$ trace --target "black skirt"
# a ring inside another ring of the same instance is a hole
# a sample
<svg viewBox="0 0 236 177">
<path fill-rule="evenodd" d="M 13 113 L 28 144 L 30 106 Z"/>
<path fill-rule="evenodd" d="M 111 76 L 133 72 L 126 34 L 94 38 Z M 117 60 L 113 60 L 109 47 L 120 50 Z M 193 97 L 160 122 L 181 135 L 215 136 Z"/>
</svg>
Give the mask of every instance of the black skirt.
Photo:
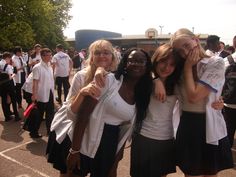
<svg viewBox="0 0 236 177">
<path fill-rule="evenodd" d="M 99 145 L 98 149 L 94 158 L 91 158 L 82 154 L 80 154 L 80 169 L 74 169 L 73 172 L 78 175 L 82 177 L 83 177 L 87 176 L 89 172 L 93 177 L 107 177 L 110 170 L 115 160 L 115 157 L 117 149 L 119 132 L 119 126 L 117 126 L 105 124 L 100 144 Z M 51 132 L 49 136 L 47 148 L 46 152 L 48 155 L 48 162 L 53 164 L 53 167 L 58 170 L 59 170 L 61 174 L 67 174 L 66 160 L 69 153 L 69 150 L 71 146 L 71 141 L 68 135 L 66 137 L 60 145 L 56 140 L 56 134 L 55 132 Z"/>
<path fill-rule="evenodd" d="M 176 152 L 177 164 L 184 173 L 188 175 L 216 175 L 219 171 L 233 167 L 233 161 L 232 154 L 228 138 L 225 137 L 219 141 L 219 145 L 212 145 L 206 143 L 206 125 L 205 114 L 199 113 L 183 112 L 180 121 L 176 137 Z"/>
<path fill-rule="evenodd" d="M 176 172 L 175 153 L 174 139 L 168 140 L 156 140 L 145 137 L 139 134 L 135 135 L 132 141 L 131 150 L 131 168 L 130 173 L 132 177 L 159 177 L 172 173 Z"/>
</svg>

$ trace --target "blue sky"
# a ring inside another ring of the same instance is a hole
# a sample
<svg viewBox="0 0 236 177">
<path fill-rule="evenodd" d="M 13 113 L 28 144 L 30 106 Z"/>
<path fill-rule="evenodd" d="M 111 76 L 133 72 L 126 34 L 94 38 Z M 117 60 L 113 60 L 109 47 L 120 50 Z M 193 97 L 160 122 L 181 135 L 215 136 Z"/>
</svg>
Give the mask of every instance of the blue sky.
<svg viewBox="0 0 236 177">
<path fill-rule="evenodd" d="M 64 32 L 65 36 L 70 37 L 74 37 L 75 31 L 81 29 L 94 29 L 111 31 L 121 33 L 124 35 L 144 34 L 148 28 L 156 28 L 160 34 L 160 26 L 162 26 L 162 34 L 173 33 L 178 29 L 184 27 L 192 30 L 194 28 L 194 33 L 210 34 L 214 34 L 219 36 L 223 42 L 231 45 L 234 35 L 236 35 L 236 22 L 235 18 L 236 6 L 236 0 L 160 0 L 87 0 L 71 0 L 73 4 L 70 13 L 73 17 Z"/>
</svg>

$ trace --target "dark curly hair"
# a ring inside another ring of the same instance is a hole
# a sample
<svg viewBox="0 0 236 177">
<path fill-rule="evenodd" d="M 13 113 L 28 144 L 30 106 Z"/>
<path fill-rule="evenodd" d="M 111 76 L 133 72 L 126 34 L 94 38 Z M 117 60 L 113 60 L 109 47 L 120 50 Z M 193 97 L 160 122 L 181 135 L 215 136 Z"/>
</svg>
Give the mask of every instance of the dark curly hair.
<svg viewBox="0 0 236 177">
<path fill-rule="evenodd" d="M 152 65 L 150 57 L 147 52 L 140 48 L 131 48 L 126 51 L 125 51 L 122 59 L 118 66 L 117 70 L 115 73 L 115 75 L 116 79 L 120 79 L 121 75 L 123 75 L 125 79 L 126 75 L 126 71 L 125 68 L 127 67 L 127 63 L 128 57 L 131 53 L 132 51 L 136 51 L 141 52 L 146 56 L 147 61 L 146 65 L 146 69 L 145 73 L 140 79 L 136 85 L 135 88 L 135 94 L 136 114 L 136 130 L 139 131 L 141 127 L 142 123 L 142 122 L 146 116 L 146 111 L 148 107 L 150 100 L 150 98 L 152 91 L 153 84 L 152 79 Z"/>
</svg>

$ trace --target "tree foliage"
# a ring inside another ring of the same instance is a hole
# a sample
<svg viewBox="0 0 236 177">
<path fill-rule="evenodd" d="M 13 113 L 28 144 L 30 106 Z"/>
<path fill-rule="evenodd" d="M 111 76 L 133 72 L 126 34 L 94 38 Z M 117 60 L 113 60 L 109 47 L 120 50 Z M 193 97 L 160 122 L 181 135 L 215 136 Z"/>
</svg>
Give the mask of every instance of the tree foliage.
<svg viewBox="0 0 236 177">
<path fill-rule="evenodd" d="M 55 45 L 58 43 L 66 44 L 64 39 L 63 30 L 66 26 L 71 18 L 69 11 L 71 7 L 71 3 L 70 0 L 0 0 L 0 18 L 1 16 L 0 25 L 0 50 L 7 50 L 14 47 L 14 46 L 19 45 L 26 49 L 31 48 L 35 43 L 39 43 L 44 46 L 51 48 L 55 48 Z"/>
</svg>

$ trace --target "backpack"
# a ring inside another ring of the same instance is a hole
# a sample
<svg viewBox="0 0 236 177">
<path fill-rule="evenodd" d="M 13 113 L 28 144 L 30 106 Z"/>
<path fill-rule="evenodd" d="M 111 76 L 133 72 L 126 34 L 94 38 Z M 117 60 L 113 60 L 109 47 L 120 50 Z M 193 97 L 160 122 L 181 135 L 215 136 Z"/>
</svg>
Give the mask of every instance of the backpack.
<svg viewBox="0 0 236 177">
<path fill-rule="evenodd" d="M 8 83 L 10 80 L 9 74 L 5 71 L 8 65 L 9 64 L 5 64 L 3 69 L 0 69 L 0 93 L 0 95 L 2 91 L 1 90 L 2 89 L 7 88 L 8 87 Z"/>
<path fill-rule="evenodd" d="M 235 63 L 227 67 L 225 74 L 225 83 L 223 87 L 222 94 L 223 98 L 225 103 L 232 104 L 236 104 L 236 65 Z"/>
</svg>

